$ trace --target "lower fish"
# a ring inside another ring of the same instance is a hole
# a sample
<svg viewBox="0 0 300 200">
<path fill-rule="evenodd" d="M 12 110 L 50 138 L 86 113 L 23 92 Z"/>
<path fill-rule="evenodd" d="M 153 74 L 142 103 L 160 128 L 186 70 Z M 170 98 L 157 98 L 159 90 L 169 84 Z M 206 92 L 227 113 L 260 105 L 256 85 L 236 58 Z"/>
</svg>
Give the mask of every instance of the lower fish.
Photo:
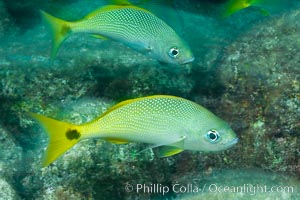
<svg viewBox="0 0 300 200">
<path fill-rule="evenodd" d="M 41 10 L 41 15 L 45 22 L 51 29 L 53 40 L 52 44 L 51 61 L 53 61 L 62 43 L 73 33 L 87 33 L 97 38 L 110 39 L 124 44 L 148 56 L 164 63 L 179 64 L 184 64 L 192 62 L 194 58 L 190 48 L 182 38 L 166 23 L 148 10 L 130 4 L 126 1 L 120 1 L 124 4 L 118 5 L 108 5 L 100 8 L 90 13 L 82 19 L 77 21 L 71 22 L 57 18 Z"/>
<path fill-rule="evenodd" d="M 152 145 L 151 148 L 158 148 L 159 156 L 162 157 L 172 156 L 185 150 L 206 151 L 218 151 L 227 149 L 237 143 L 238 140 L 234 132 L 227 123 L 205 108 L 191 101 L 179 97 L 164 95 L 154 95 L 120 102 L 92 121 L 79 125 L 77 125 L 52 119 L 39 114 L 31 113 L 29 114 L 38 121 L 47 133 L 49 137 L 49 143 L 45 155 L 43 166 L 47 166 L 69 149 L 82 140 L 92 138 L 100 138 L 107 141 L 118 144 L 123 144 L 131 142 L 147 143 Z"/>
</svg>

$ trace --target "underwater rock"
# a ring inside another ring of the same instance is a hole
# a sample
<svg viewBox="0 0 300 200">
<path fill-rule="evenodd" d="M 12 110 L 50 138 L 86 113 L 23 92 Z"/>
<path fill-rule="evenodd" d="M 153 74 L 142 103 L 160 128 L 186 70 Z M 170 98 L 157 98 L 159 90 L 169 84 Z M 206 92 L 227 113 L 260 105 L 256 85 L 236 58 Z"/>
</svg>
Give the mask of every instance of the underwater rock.
<svg viewBox="0 0 300 200">
<path fill-rule="evenodd" d="M 14 140 L 0 124 L 0 150 L 1 148 L 0 155 L 0 198 L 4 200 L 15 200 L 20 199 L 17 194 L 12 184 L 14 181 L 14 176 L 20 168 L 20 164 L 22 159 L 22 149 L 18 146 L 16 145 Z"/>
<path fill-rule="evenodd" d="M 5 179 L 0 178 L 0 196 L 2 200 L 17 200 L 21 199 L 16 193 L 16 192 L 10 184 L 4 180 Z"/>
<path fill-rule="evenodd" d="M 239 153 L 246 156 L 238 156 L 239 162 L 246 166 L 258 166 L 264 169 L 287 172 L 296 175 L 300 176 L 298 169 L 300 154 L 300 144 L 299 140 L 300 136 L 300 84 L 300 70 L 299 66 L 300 60 L 300 42 L 299 38 L 300 26 L 300 9 L 298 9 L 274 18 L 266 19 L 249 31 L 242 35 L 232 44 L 226 48 L 223 59 L 220 63 L 219 73 L 218 77 L 227 90 L 221 97 L 221 102 L 224 113 L 231 116 L 228 120 L 235 124 L 235 131 L 240 134 Z"/>
<path fill-rule="evenodd" d="M 171 66 L 162 66 L 150 67 L 143 65 L 145 66 L 140 66 L 132 70 L 128 75 L 127 80 L 130 80 L 130 85 L 127 84 L 131 90 L 132 93 L 127 94 L 130 96 L 134 96 L 134 97 L 143 95 L 144 96 L 155 94 L 175 94 L 184 97 L 193 89 L 194 85 L 194 80 L 186 78 L 190 73 L 188 68 L 175 67 L 171 70 L 168 68 Z M 113 83 L 109 86 L 113 86 L 116 88 L 112 88 L 112 91 L 116 91 L 118 86 Z"/>
<path fill-rule="evenodd" d="M 22 148 L 18 146 L 15 142 L 14 138 L 0 125 L 0 150 L 1 148 L 0 155 L 0 177 L 4 177 L 7 181 L 12 181 L 13 177 L 13 176 L 19 169 L 20 164 L 22 160 Z"/>
</svg>

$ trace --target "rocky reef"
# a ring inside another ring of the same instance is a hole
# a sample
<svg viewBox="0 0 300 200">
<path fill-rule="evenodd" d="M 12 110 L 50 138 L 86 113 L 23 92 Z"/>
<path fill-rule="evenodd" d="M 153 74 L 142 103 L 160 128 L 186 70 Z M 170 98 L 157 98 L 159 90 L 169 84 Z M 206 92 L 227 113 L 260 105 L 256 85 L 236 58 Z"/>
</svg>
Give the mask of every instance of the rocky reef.
<svg viewBox="0 0 300 200">
<path fill-rule="evenodd" d="M 18 25 L 18 21 L 5 9 L 8 5 L 0 1 L 0 14 L 5 17 L 0 19 L 0 114 L 0 197 L 7 199 L 119 199 L 197 199 L 196 194 L 177 193 L 171 190 L 162 197 L 161 192 L 136 192 L 138 184 L 152 185 L 157 184 L 171 188 L 175 184 L 187 185 L 193 183 L 200 187 L 204 184 L 221 183 L 222 178 L 235 185 L 242 185 L 248 178 L 246 171 L 254 177 L 252 184 L 256 184 L 255 178 L 264 177 L 265 182 L 260 182 L 272 187 L 274 180 L 284 179 L 283 184 L 299 187 L 300 171 L 300 75 L 300 56 L 299 52 L 300 12 L 299 8 L 295 7 L 273 16 L 265 17 L 254 11 L 243 12 L 230 19 L 221 20 L 216 17 L 216 11 L 209 13 L 204 7 L 199 11 L 188 12 L 190 4 L 186 4 L 179 10 L 183 16 L 184 28 L 183 35 L 192 48 L 196 58 L 195 63 L 183 67 L 162 64 L 115 42 L 98 40 L 80 35 L 74 35 L 64 43 L 53 65 L 49 63 L 50 38 L 44 26 L 37 20 L 28 28 Z M 136 154 L 148 147 L 144 144 L 115 145 L 101 140 L 92 139 L 81 142 L 48 167 L 41 169 L 41 162 L 48 139 L 45 132 L 25 113 L 29 111 L 40 113 L 53 118 L 79 124 L 92 120 L 118 101 L 152 94 L 169 94 L 185 97 L 206 107 L 229 123 L 238 135 L 239 143 L 230 149 L 219 153 L 185 152 L 169 158 L 157 158 L 152 150 Z M 204 192 L 200 198 L 214 199 L 231 198 L 231 193 L 212 195 Z M 280 194 L 282 199 L 299 199 L 299 190 L 291 194 Z M 278 198 L 260 193 L 255 199 Z M 264 172 L 276 172 L 284 175 L 274 179 L 274 174 Z M 211 10 L 213 5 L 205 1 Z M 195 23 L 204 25 L 195 28 Z M 248 168 L 255 168 L 251 173 Z M 197 30 L 200 34 L 193 34 Z"/>
<path fill-rule="evenodd" d="M 300 60 L 300 55 L 299 51 L 300 41 L 298 35 L 300 28 L 300 23 L 296 19 L 300 17 L 300 11 L 296 10 L 271 20 L 264 21 L 253 29 L 247 32 L 225 50 L 225 57 L 220 62 L 218 77 L 222 84 L 227 88 L 226 92 L 222 97 L 222 106 L 225 106 L 226 110 L 231 110 L 232 121 L 239 126 L 237 129 L 242 129 L 241 140 L 239 151 L 243 154 L 249 155 L 246 159 L 240 162 L 248 165 L 251 163 L 255 166 L 271 170 L 287 172 L 299 175 L 299 150 L 300 146 L 299 139 L 300 128 L 299 124 L 300 120 L 300 70 L 299 66 Z"/>
<path fill-rule="evenodd" d="M 21 165 L 22 161 L 22 148 L 17 144 L 15 140 L 12 136 L 13 135 L 9 134 L 7 130 L 1 126 L 0 127 L 0 150 L 1 148 L 0 157 L 0 195 L 2 199 L 8 199 L 6 200 L 15 199 L 20 199 L 20 198 L 17 193 L 17 188 L 15 184 L 16 183 L 14 179 L 16 174 L 18 173 L 19 165 Z"/>
</svg>

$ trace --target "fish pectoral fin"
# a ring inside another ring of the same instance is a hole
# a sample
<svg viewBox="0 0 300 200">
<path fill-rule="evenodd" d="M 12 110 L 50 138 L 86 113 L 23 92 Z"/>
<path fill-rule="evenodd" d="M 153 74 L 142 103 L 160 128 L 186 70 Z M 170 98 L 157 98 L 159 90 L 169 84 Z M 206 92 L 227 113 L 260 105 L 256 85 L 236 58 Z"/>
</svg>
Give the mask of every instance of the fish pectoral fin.
<svg viewBox="0 0 300 200">
<path fill-rule="evenodd" d="M 145 47 L 145 51 L 150 52 L 153 50 L 153 47 L 149 45 Z"/>
<path fill-rule="evenodd" d="M 104 40 L 108 40 L 109 39 L 101 35 L 95 34 L 91 34 L 91 36 L 95 38 Z"/>
<path fill-rule="evenodd" d="M 104 138 L 104 140 L 105 140 L 112 143 L 117 144 L 126 144 L 130 142 L 128 141 L 123 139 L 115 138 Z"/>
<path fill-rule="evenodd" d="M 158 148 L 158 150 L 159 154 L 158 152 L 159 157 L 167 157 L 172 156 L 181 152 L 185 150 L 177 147 L 171 146 L 162 146 Z"/>
<path fill-rule="evenodd" d="M 144 45 L 143 53 L 148 54 L 146 53 L 151 53 L 153 50 L 153 46 L 149 45 L 145 46 Z"/>
<path fill-rule="evenodd" d="M 132 48 L 140 52 L 140 53 L 147 54 L 153 51 L 153 47 L 150 45 L 144 44 L 144 43 L 140 41 L 141 42 L 137 42 L 130 45 L 131 47 Z"/>
<path fill-rule="evenodd" d="M 145 46 L 145 45 L 141 47 L 138 47 L 137 49 L 138 51 L 143 54 L 148 54 L 152 52 L 153 50 L 154 49 L 150 46 Z"/>
</svg>

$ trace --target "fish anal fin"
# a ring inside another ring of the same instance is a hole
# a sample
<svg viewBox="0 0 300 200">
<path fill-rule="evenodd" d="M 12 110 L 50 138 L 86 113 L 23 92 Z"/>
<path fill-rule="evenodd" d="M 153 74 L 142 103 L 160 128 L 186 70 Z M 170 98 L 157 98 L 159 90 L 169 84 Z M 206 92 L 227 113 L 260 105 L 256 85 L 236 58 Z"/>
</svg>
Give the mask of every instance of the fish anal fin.
<svg viewBox="0 0 300 200">
<path fill-rule="evenodd" d="M 123 139 L 115 138 L 104 138 L 104 140 L 105 140 L 112 143 L 117 144 L 126 144 L 130 142 L 128 141 Z"/>
</svg>

